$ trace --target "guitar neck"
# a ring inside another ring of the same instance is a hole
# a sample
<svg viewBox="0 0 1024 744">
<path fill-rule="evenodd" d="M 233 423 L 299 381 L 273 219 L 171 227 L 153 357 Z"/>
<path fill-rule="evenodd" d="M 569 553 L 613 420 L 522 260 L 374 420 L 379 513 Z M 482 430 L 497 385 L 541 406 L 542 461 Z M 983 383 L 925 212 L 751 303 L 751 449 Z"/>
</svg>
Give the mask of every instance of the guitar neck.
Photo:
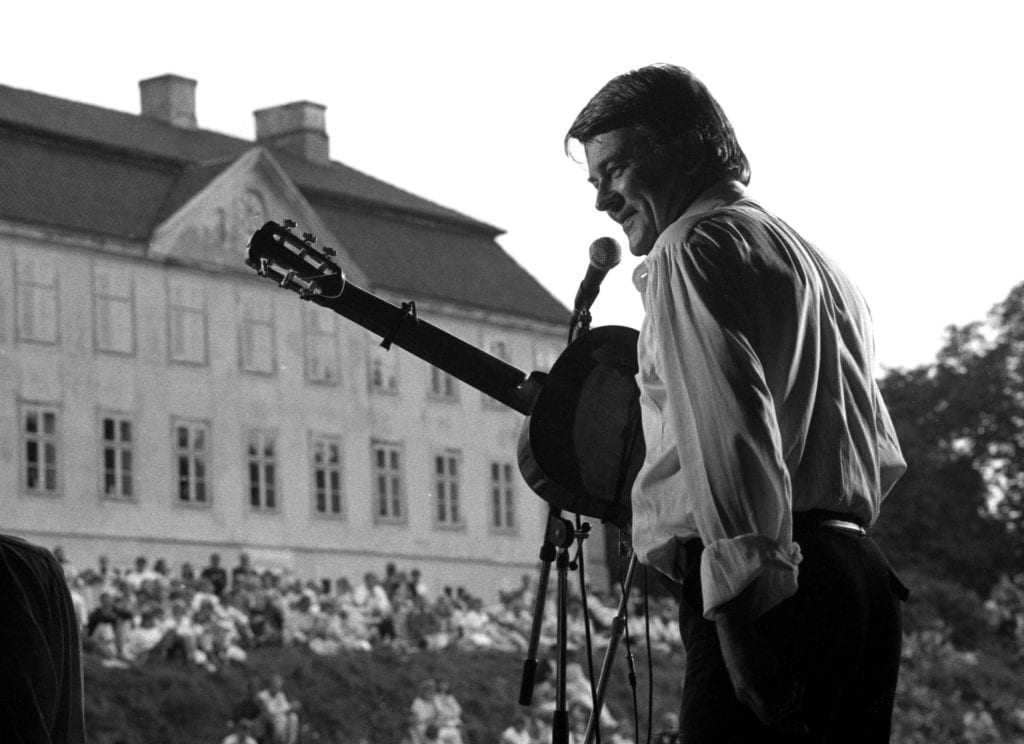
<svg viewBox="0 0 1024 744">
<path fill-rule="evenodd" d="M 317 296 L 310 300 L 339 314 L 383 338 L 386 344 L 394 344 L 524 415 L 529 414 L 541 384 L 535 375 L 528 376 L 521 370 L 417 317 L 411 305 L 400 307 L 379 298 L 347 282 L 340 295 L 332 298 Z"/>
</svg>

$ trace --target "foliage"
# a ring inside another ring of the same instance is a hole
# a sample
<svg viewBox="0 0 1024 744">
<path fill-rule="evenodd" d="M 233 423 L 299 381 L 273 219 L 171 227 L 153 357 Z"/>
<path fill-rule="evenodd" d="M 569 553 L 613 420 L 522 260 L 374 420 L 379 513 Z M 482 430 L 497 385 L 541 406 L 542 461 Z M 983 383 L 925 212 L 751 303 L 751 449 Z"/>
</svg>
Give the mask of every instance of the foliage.
<svg viewBox="0 0 1024 744">
<path fill-rule="evenodd" d="M 940 627 L 935 629 L 916 631 L 905 636 L 902 667 L 897 695 L 892 740 L 898 744 L 931 744 L 935 742 L 973 744 L 977 742 L 1024 742 L 1024 687 L 1019 668 L 1007 663 L 1004 657 L 979 652 L 958 650 L 951 642 L 948 628 Z"/>
<path fill-rule="evenodd" d="M 1015 658 L 1024 660 L 1024 572 L 1013 577 L 1003 575 L 994 588 L 990 598 L 985 605 L 989 622 L 999 638 L 1003 639 L 1012 647 Z"/>
<path fill-rule="evenodd" d="M 991 633 L 990 614 L 986 611 L 982 598 L 973 591 L 951 581 L 934 577 L 915 569 L 903 573 L 901 578 L 911 591 L 910 598 L 904 606 L 903 617 L 903 629 L 909 636 L 942 628 L 944 635 L 955 648 L 963 650 L 976 650 Z"/>
<path fill-rule="evenodd" d="M 880 383 L 908 462 L 908 471 L 887 499 L 874 534 L 899 567 L 919 566 L 985 594 L 999 575 L 1020 565 L 1020 538 L 1024 530 L 1024 284 L 1020 284 L 991 311 L 988 322 L 948 327 L 944 344 L 934 363 L 907 370 L 890 370 Z"/>
<path fill-rule="evenodd" d="M 371 744 L 400 742 L 405 731 L 409 707 L 422 678 L 447 678 L 463 709 L 466 744 L 492 744 L 522 709 L 517 702 L 523 660 L 501 652 L 447 650 L 400 655 L 386 648 L 321 657 L 298 647 L 256 649 L 250 653 L 247 667 L 227 667 L 213 674 L 171 662 L 154 663 L 140 668 L 105 668 L 96 657 L 86 656 L 86 715 L 88 739 L 93 744 L 218 744 L 227 734 L 232 708 L 245 697 L 247 679 L 253 675 L 264 681 L 273 673 L 283 674 L 286 692 L 302 703 L 303 744 L 366 741 Z M 654 705 L 656 722 L 677 707 L 682 663 L 679 656 L 656 659 L 653 672 L 656 683 Z M 620 651 L 609 686 L 607 702 L 610 710 L 627 723 L 632 719 L 632 700 Z M 647 665 L 643 655 L 635 648 L 641 725 L 646 727 Z"/>
</svg>

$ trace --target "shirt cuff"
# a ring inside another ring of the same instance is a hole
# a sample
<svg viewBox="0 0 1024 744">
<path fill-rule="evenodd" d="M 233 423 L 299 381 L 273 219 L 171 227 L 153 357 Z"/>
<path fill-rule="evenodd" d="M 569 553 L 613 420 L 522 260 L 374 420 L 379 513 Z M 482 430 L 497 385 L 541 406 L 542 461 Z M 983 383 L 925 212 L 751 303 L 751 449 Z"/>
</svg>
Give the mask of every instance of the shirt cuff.
<svg viewBox="0 0 1024 744">
<path fill-rule="evenodd" d="M 751 585 L 752 593 L 744 598 L 748 617 L 752 619 L 759 616 L 796 592 L 801 553 L 798 543 L 792 543 L 787 550 L 775 541 L 763 535 L 748 534 L 734 538 L 718 540 L 705 547 L 701 559 L 701 583 L 704 617 L 710 620 L 715 620 L 723 605 L 735 598 Z"/>
</svg>

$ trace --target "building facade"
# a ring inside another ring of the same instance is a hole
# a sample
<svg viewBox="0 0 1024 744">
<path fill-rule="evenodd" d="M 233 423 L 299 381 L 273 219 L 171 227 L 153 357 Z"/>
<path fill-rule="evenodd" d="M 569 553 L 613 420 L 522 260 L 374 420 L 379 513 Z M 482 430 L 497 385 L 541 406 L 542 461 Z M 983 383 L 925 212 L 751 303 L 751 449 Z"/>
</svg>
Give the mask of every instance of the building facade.
<svg viewBox="0 0 1024 744">
<path fill-rule="evenodd" d="M 195 117 L 195 81 L 170 75 L 141 82 L 141 116 L 0 86 L 0 529 L 52 547 L 60 543 L 75 564 L 93 566 L 100 553 L 125 566 L 139 555 L 202 566 L 213 551 L 230 563 L 243 550 L 258 565 L 325 581 L 381 570 L 385 563 L 419 568 L 432 588 L 459 584 L 484 597 L 535 568 L 549 508 L 522 480 L 516 463 L 522 416 L 412 355 L 382 348 L 376 335 L 261 278 L 242 263 L 248 236 L 266 220 L 288 217 L 335 249 L 349 281 L 393 303 L 413 301 L 421 318 L 525 371 L 548 368 L 563 347 L 569 312 L 495 243 L 501 231 L 330 160 L 322 105 L 300 102 L 256 112 L 256 142 L 199 129 Z M 596 529 L 588 547 L 590 581 L 606 583 L 603 540 Z"/>
</svg>

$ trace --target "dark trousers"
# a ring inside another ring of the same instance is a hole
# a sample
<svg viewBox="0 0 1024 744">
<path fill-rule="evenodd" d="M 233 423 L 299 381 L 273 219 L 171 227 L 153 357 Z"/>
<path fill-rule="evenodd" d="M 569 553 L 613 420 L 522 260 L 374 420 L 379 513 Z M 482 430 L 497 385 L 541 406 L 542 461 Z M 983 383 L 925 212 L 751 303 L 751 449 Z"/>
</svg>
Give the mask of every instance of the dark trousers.
<svg viewBox="0 0 1024 744">
<path fill-rule="evenodd" d="M 906 599 L 906 590 L 892 572 L 880 550 L 869 537 L 821 525 L 813 520 L 795 520 L 794 537 L 802 549 L 798 591 L 755 621 L 780 652 L 790 676 L 805 685 L 804 703 L 798 717 L 810 728 L 807 735 L 782 734 L 764 728 L 749 709 L 737 700 L 720 650 L 715 623 L 702 618 L 699 581 L 699 543 L 691 553 L 680 606 L 680 630 L 687 657 L 680 720 L 682 744 L 882 744 L 888 742 L 901 652 L 901 599 Z"/>
</svg>

